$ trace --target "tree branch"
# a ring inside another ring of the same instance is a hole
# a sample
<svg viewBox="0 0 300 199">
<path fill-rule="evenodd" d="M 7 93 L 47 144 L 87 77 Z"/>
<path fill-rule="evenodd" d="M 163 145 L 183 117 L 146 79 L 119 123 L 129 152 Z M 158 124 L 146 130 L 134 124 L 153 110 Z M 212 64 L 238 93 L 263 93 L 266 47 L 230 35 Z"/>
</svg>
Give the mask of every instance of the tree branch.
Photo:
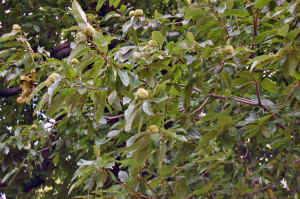
<svg viewBox="0 0 300 199">
<path fill-rule="evenodd" d="M 206 0 L 207 3 L 210 8 L 210 9 L 213 13 L 217 19 L 221 26 L 223 26 L 224 30 L 225 29 L 227 36 L 228 39 L 230 39 L 230 36 L 227 28 L 223 22 L 223 21 L 218 15 L 211 4 L 210 4 L 209 0 Z"/>
<path fill-rule="evenodd" d="M 278 181 L 277 181 L 274 183 L 266 186 L 258 190 L 252 192 L 243 196 L 243 199 L 248 197 L 254 194 L 269 188 L 279 183 L 281 180 L 280 180 Z"/>
<path fill-rule="evenodd" d="M 257 8 L 256 12 L 256 16 L 255 18 L 255 13 L 253 8 L 252 5 L 252 1 L 250 0 L 248 0 L 250 7 L 252 15 L 253 21 L 253 37 L 252 41 L 254 42 L 255 39 L 257 35 L 257 29 L 258 15 L 259 9 Z M 253 51 L 255 46 L 252 42 L 252 49 Z M 252 51 L 251 56 L 253 59 L 253 53 Z"/>
<path fill-rule="evenodd" d="M 181 119 L 173 123 L 176 124 L 177 124 L 183 120 L 190 117 L 199 111 L 202 110 L 207 103 L 210 97 L 208 95 L 205 100 L 200 107 L 188 115 Z"/>
<path fill-rule="evenodd" d="M 158 197 L 159 197 L 159 194 L 148 184 L 144 178 L 140 175 L 140 178 L 147 187 Z"/>
<path fill-rule="evenodd" d="M 4 98 L 13 96 L 18 94 L 22 89 L 18 87 L 14 87 L 12 88 L 4 89 L 0 89 L 0 98 Z"/>
<path fill-rule="evenodd" d="M 297 159 L 297 160 L 290 164 L 289 167 L 291 167 L 295 164 L 297 164 L 300 160 L 300 159 Z"/>
<path fill-rule="evenodd" d="M 9 65 L 1 59 L 0 58 L 0 62 L 8 67 L 9 67 Z"/>
</svg>

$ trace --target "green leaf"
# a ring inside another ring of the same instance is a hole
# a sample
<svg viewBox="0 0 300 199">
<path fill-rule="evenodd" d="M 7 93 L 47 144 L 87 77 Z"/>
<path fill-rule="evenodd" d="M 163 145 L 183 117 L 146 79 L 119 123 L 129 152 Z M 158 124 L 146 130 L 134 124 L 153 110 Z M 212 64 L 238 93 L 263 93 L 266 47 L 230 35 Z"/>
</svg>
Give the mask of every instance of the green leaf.
<svg viewBox="0 0 300 199">
<path fill-rule="evenodd" d="M 145 100 L 143 103 L 143 111 L 148 115 L 154 115 L 151 108 L 151 105 L 148 100 Z"/>
<path fill-rule="evenodd" d="M 38 103 L 34 111 L 34 115 L 35 115 L 37 111 L 41 110 L 43 107 L 48 101 L 50 97 L 47 91 L 43 96 L 42 98 Z"/>
<path fill-rule="evenodd" d="M 108 131 L 107 137 L 111 138 L 119 135 L 119 134 L 122 130 L 123 129 L 119 129 L 117 130 L 113 130 L 109 132 Z"/>
<path fill-rule="evenodd" d="M 159 92 L 159 93 L 156 97 L 151 99 L 151 101 L 156 103 L 160 103 L 168 99 L 167 93 L 164 91 L 163 91 Z"/>
<path fill-rule="evenodd" d="M 262 55 L 260 56 L 259 56 L 249 61 L 247 64 L 251 64 L 252 63 L 251 67 L 250 68 L 250 72 L 258 65 L 263 62 L 267 60 L 274 59 L 274 56 L 270 55 Z"/>
<path fill-rule="evenodd" d="M 183 180 L 180 180 L 175 182 L 176 197 L 177 199 L 181 199 L 186 198 L 186 194 L 188 193 L 189 189 L 187 185 Z"/>
<path fill-rule="evenodd" d="M 106 0 L 98 0 L 98 2 L 96 8 L 97 11 L 100 9 L 105 1 Z"/>
<path fill-rule="evenodd" d="M 56 94 L 52 100 L 50 105 L 47 111 L 46 115 L 49 117 L 50 117 L 54 114 L 60 110 L 63 105 L 65 101 L 68 96 L 68 93 L 70 92 L 61 92 L 63 93 Z"/>
<path fill-rule="evenodd" d="M 28 98 L 28 102 L 29 101 L 42 89 L 46 86 L 46 81 L 45 81 L 41 83 L 32 91 L 32 92 Z"/>
<path fill-rule="evenodd" d="M 13 169 L 5 175 L 1 182 L 1 183 L 5 183 L 8 178 L 16 172 L 18 171 L 18 168 L 16 167 Z"/>
<path fill-rule="evenodd" d="M 268 78 L 265 78 L 260 84 L 262 87 L 272 93 L 277 94 L 277 88 L 276 83 L 272 81 Z"/>
<path fill-rule="evenodd" d="M 164 40 L 163 35 L 158 31 L 153 31 L 152 34 L 152 40 L 156 40 L 161 48 L 162 44 L 163 46 Z"/>
<path fill-rule="evenodd" d="M 157 170 L 159 171 L 157 171 L 160 176 L 168 176 L 173 173 L 174 169 L 170 166 L 167 165 L 163 165 L 160 169 Z"/>
<path fill-rule="evenodd" d="M 264 8 L 270 1 L 271 0 L 258 0 L 255 5 L 257 7 L 260 9 Z"/>
<path fill-rule="evenodd" d="M 166 153 L 166 141 L 164 140 L 160 140 L 159 150 L 158 159 L 158 168 L 159 170 L 162 166 Z"/>
<path fill-rule="evenodd" d="M 218 128 L 219 126 L 221 129 L 225 129 L 224 128 L 229 126 L 232 122 L 232 118 L 229 116 L 220 116 L 217 121 Z"/>
<path fill-rule="evenodd" d="M 298 50 L 296 50 L 295 53 L 291 54 L 290 53 L 287 57 L 287 59 L 283 65 L 283 73 L 285 77 L 287 77 L 293 73 L 296 69 L 299 63 L 300 59 L 300 54 L 299 56 L 300 51 Z"/>
<path fill-rule="evenodd" d="M 271 132 L 270 132 L 269 128 L 268 128 L 264 126 L 262 126 L 261 130 L 262 134 L 267 138 L 271 138 L 270 137 Z"/>
<path fill-rule="evenodd" d="M 117 93 L 115 89 L 112 93 L 111 91 L 111 93 L 108 97 L 108 102 L 111 106 L 113 104 L 116 99 Z"/>
<path fill-rule="evenodd" d="M 79 86 L 81 87 L 78 88 L 78 93 L 81 95 L 87 91 L 87 86 L 83 84 Z"/>
<path fill-rule="evenodd" d="M 48 91 L 46 92 L 48 92 L 50 101 L 49 102 L 50 104 L 52 96 L 57 87 L 58 87 L 61 80 L 61 77 L 56 77 L 54 81 L 54 83 L 53 83 L 48 87 Z"/>
<path fill-rule="evenodd" d="M 128 176 L 127 172 L 123 171 L 119 171 L 118 176 L 121 182 L 124 183 L 125 183 L 125 182 L 128 177 Z"/>
<path fill-rule="evenodd" d="M 56 167 L 58 163 L 60 158 L 60 154 L 58 153 L 54 156 L 53 161 L 53 163 Z"/>
<path fill-rule="evenodd" d="M 84 55 L 85 54 L 89 51 L 90 51 L 90 47 L 85 43 L 78 43 L 75 48 L 75 50 L 74 48 L 71 52 L 68 60 L 70 61 L 71 60 L 74 58 L 77 58 Z"/>
<path fill-rule="evenodd" d="M 71 78 L 74 78 L 76 73 L 73 66 L 72 66 L 65 61 L 61 62 L 63 63 L 63 66 L 66 71 L 66 73 L 70 75 Z"/>
<path fill-rule="evenodd" d="M 184 135 L 176 134 L 175 133 L 175 138 L 183 142 L 187 142 L 188 141 Z"/>
<path fill-rule="evenodd" d="M 264 41 L 267 36 L 269 33 L 270 32 L 265 32 L 258 34 L 258 35 L 255 39 L 253 43 L 255 44 L 259 44 Z"/>
<path fill-rule="evenodd" d="M 120 78 L 120 79 L 125 86 L 127 87 L 129 85 L 130 81 L 130 79 L 127 72 L 124 70 L 118 69 L 118 74 Z"/>
<path fill-rule="evenodd" d="M 212 190 L 213 187 L 211 183 L 206 184 L 204 187 L 203 187 L 200 189 L 198 189 L 194 191 L 193 192 L 194 195 L 202 195 L 209 192 L 211 190 Z"/>
<path fill-rule="evenodd" d="M 199 160 L 197 160 L 198 163 L 205 162 L 209 162 L 218 160 L 219 161 L 223 162 L 225 159 L 224 153 L 220 152 L 220 153 L 210 156 L 203 158 Z"/>
<path fill-rule="evenodd" d="M 105 92 L 101 91 L 98 91 L 94 92 L 93 102 L 94 102 L 95 113 L 95 117 L 96 121 L 99 121 L 101 118 L 103 114 L 106 103 L 106 96 Z"/>
<path fill-rule="evenodd" d="M 131 130 L 131 127 L 134 119 L 136 115 L 139 111 L 141 107 L 142 104 L 140 102 L 136 104 L 135 104 L 132 102 L 131 104 L 125 112 L 125 120 L 126 118 L 125 131 L 127 132 Z"/>
<path fill-rule="evenodd" d="M 231 90 L 231 86 L 232 86 L 231 82 L 231 78 L 229 74 L 225 71 L 223 70 L 221 74 L 223 79 L 224 79 L 225 82 L 228 89 Z"/>
<path fill-rule="evenodd" d="M 289 30 L 289 24 L 284 24 L 278 31 L 278 33 L 279 35 L 284 37 L 288 34 Z"/>
<path fill-rule="evenodd" d="M 231 16 L 244 17 L 249 17 L 250 15 L 246 10 L 240 9 L 231 9 L 233 10 L 228 10 L 223 13 L 222 15 L 223 17 L 227 16 Z"/>
<path fill-rule="evenodd" d="M 292 41 L 299 35 L 300 31 L 300 29 L 296 29 L 291 31 L 286 35 L 286 39 L 289 41 Z"/>
<path fill-rule="evenodd" d="M 73 0 L 72 7 L 72 12 L 74 17 L 78 24 L 82 29 L 86 28 L 86 27 L 88 24 L 86 16 L 84 12 L 79 4 L 76 0 Z"/>
<path fill-rule="evenodd" d="M 109 0 L 109 5 L 112 6 L 117 7 L 120 1 L 121 0 Z"/>
<path fill-rule="evenodd" d="M 203 8 L 191 8 L 193 9 L 188 9 L 185 13 L 185 14 L 184 18 L 187 19 L 191 19 L 195 17 L 202 16 L 204 16 L 210 14 L 210 11 L 202 9 Z"/>
</svg>

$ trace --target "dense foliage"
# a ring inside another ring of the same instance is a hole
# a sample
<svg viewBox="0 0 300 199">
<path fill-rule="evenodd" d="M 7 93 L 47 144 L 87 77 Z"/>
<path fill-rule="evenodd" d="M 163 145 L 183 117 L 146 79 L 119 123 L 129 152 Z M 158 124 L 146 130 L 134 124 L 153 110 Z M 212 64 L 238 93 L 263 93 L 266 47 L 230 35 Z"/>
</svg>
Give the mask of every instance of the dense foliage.
<svg viewBox="0 0 300 199">
<path fill-rule="evenodd" d="M 300 38 L 299 19 L 300 1 L 250 0 L 231 0 L 225 1 L 193 0 L 135 1 L 106 0 L 90 1 L 58 1 L 54 3 L 50 1 L 27 1 L 28 5 L 12 0 L 7 2 L 24 5 L 20 11 L 24 15 L 15 13 L 19 8 L 11 8 L 10 12 L 0 7 L 1 12 L 9 14 L 1 16 L 0 59 L 0 95 L 14 86 L 20 86 L 18 95 L 0 98 L 0 164 L 1 192 L 10 198 L 202 198 L 298 198 L 300 186 L 299 171 L 300 154 L 299 117 L 300 81 Z M 67 58 L 57 59 L 50 56 L 49 49 L 65 40 L 70 41 L 72 50 Z M 12 22 L 20 24 L 12 26 Z"/>
</svg>

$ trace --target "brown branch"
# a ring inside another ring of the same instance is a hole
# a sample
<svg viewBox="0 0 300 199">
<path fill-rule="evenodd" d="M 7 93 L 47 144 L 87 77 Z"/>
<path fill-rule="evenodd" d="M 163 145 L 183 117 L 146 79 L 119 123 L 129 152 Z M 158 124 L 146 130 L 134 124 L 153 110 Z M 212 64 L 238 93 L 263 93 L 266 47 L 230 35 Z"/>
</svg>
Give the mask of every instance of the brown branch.
<svg viewBox="0 0 300 199">
<path fill-rule="evenodd" d="M 0 89 L 0 98 L 4 98 L 13 96 L 18 94 L 22 89 L 18 87 L 12 87 L 14 88 Z"/>
<path fill-rule="evenodd" d="M 210 97 L 208 95 L 205 100 L 200 107 L 188 115 L 181 119 L 173 123 L 176 124 L 177 124 L 183 120 L 190 117 L 199 111 L 202 110 L 207 103 Z"/>
<path fill-rule="evenodd" d="M 234 96 L 231 98 L 241 103 L 255 106 L 263 106 L 266 110 L 266 106 L 268 105 L 260 105 L 256 102 L 248 99 L 239 97 L 238 96 Z M 229 98 L 230 100 L 230 97 L 227 97 L 223 95 L 209 94 L 208 96 L 212 98 L 226 99 Z M 193 88 L 193 90 L 201 94 L 201 91 L 199 89 L 195 88 Z M 184 87 L 185 87 L 187 86 L 183 84 L 179 84 L 179 86 Z"/>
<path fill-rule="evenodd" d="M 144 178 L 140 175 L 140 178 L 147 187 L 159 198 L 159 194 L 148 184 Z"/>
<path fill-rule="evenodd" d="M 111 117 L 107 116 L 103 116 L 105 119 L 110 120 L 117 119 L 125 116 L 124 115 L 123 113 L 122 115 L 110 116 Z"/>
<path fill-rule="evenodd" d="M 101 27 L 98 22 L 94 19 L 92 19 L 92 22 L 96 24 L 97 28 L 102 32 L 108 34 L 108 32 L 101 28 Z"/>
<path fill-rule="evenodd" d="M 121 69 L 123 69 L 121 67 L 116 64 L 112 62 L 106 57 L 104 56 L 102 52 L 98 49 L 94 42 L 89 38 L 88 39 L 88 40 L 96 50 L 101 57 L 109 64 L 111 64 Z"/>
<path fill-rule="evenodd" d="M 253 8 L 252 5 L 252 1 L 250 0 L 248 0 L 252 15 L 253 21 L 253 37 L 252 41 L 254 42 L 255 39 L 257 35 L 257 29 L 258 15 L 259 9 L 257 8 L 256 12 L 256 16 L 255 18 L 255 13 Z M 254 50 L 255 45 L 252 42 L 252 46 L 251 49 Z M 251 54 L 251 58 L 253 58 L 253 51 Z"/>
<path fill-rule="evenodd" d="M 223 26 L 224 30 L 225 29 L 227 36 L 228 39 L 230 39 L 230 36 L 227 28 L 223 22 L 223 21 L 218 15 L 211 4 L 210 4 L 209 0 L 206 0 L 207 3 L 210 8 L 210 9 L 213 13 L 217 19 L 221 26 Z"/>
<path fill-rule="evenodd" d="M 280 123 L 276 123 L 276 125 L 277 125 L 283 130 L 287 129 L 284 127 L 286 126 L 284 126 Z"/>
<path fill-rule="evenodd" d="M 255 81 L 256 90 L 258 101 L 258 105 L 262 107 L 264 111 L 265 110 L 268 111 L 270 110 L 266 107 L 264 107 L 266 106 L 261 103 L 261 99 L 258 85 L 258 81 L 257 80 L 253 80 Z"/>
<path fill-rule="evenodd" d="M 300 159 L 297 159 L 297 160 L 290 164 L 289 167 L 291 167 L 295 164 L 297 164 L 300 160 Z"/>
<path fill-rule="evenodd" d="M 9 65 L 1 59 L 0 58 L 0 62 L 8 67 L 9 67 Z"/>
<path fill-rule="evenodd" d="M 279 183 L 283 178 L 279 180 L 272 184 L 268 185 L 264 187 L 254 191 L 243 196 L 243 199 L 248 197 L 256 193 L 260 192 L 273 186 Z M 287 166 L 291 167 L 295 164 L 299 162 L 300 160 L 300 159 L 299 159 L 295 161 L 289 165 Z M 293 190 L 295 190 L 299 189 L 299 187 L 297 188 Z"/>
<path fill-rule="evenodd" d="M 254 80 L 256 88 L 256 90 L 258 101 L 258 105 L 259 105 L 263 104 L 261 102 L 260 94 L 259 92 L 258 81 L 256 80 Z"/>
<path fill-rule="evenodd" d="M 281 180 L 278 180 L 278 181 L 272 184 L 266 186 L 257 190 L 243 196 L 243 199 L 248 197 L 256 193 L 260 192 L 273 186 L 279 183 Z"/>
</svg>

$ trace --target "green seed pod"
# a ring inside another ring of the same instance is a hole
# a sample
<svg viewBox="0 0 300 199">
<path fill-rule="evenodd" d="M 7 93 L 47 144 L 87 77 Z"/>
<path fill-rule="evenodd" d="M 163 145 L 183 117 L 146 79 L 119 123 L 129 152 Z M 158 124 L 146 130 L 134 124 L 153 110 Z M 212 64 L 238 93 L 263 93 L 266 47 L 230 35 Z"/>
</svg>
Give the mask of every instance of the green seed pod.
<svg viewBox="0 0 300 199">
<path fill-rule="evenodd" d="M 84 31 L 86 35 L 91 36 L 89 37 L 93 37 L 96 32 L 96 30 L 91 26 L 87 26 Z"/>
<path fill-rule="evenodd" d="M 151 125 L 148 130 L 149 130 L 151 134 L 157 134 L 158 132 L 158 127 L 155 125 Z"/>
<path fill-rule="evenodd" d="M 38 129 L 38 125 L 34 124 L 32 124 L 30 129 L 33 130 L 37 130 Z"/>
<path fill-rule="evenodd" d="M 78 42 L 86 42 L 87 40 L 87 35 L 86 34 L 82 32 L 78 32 L 76 36 Z"/>
<path fill-rule="evenodd" d="M 148 91 L 142 88 L 140 88 L 137 90 L 136 97 L 137 95 L 137 99 L 142 100 L 146 100 L 148 97 Z"/>
<path fill-rule="evenodd" d="M 135 16 L 139 17 L 144 15 L 144 13 L 142 9 L 137 9 L 135 12 Z"/>
<path fill-rule="evenodd" d="M 21 29 L 19 25 L 18 24 L 14 24 L 13 26 L 13 30 L 17 30 L 17 31 Z"/>
<path fill-rule="evenodd" d="M 233 54 L 234 50 L 233 46 L 226 46 L 225 49 L 225 53 L 228 54 Z"/>
<path fill-rule="evenodd" d="M 69 62 L 74 65 L 78 64 L 78 59 L 74 58 Z"/>
<path fill-rule="evenodd" d="M 129 14 L 130 19 L 131 17 L 136 15 L 136 12 L 134 11 L 130 11 Z"/>
</svg>

